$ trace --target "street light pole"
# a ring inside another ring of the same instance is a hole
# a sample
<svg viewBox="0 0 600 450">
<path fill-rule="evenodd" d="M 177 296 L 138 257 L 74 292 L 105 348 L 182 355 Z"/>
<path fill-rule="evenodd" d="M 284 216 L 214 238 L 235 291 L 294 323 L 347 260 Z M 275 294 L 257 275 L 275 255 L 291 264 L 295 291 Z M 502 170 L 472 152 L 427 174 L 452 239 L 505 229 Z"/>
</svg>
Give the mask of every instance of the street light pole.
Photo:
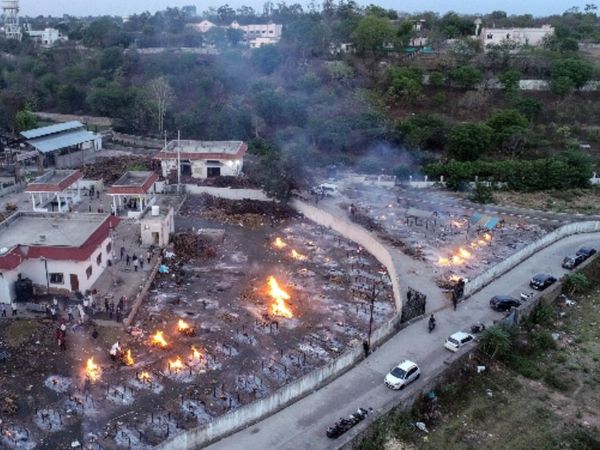
<svg viewBox="0 0 600 450">
<path fill-rule="evenodd" d="M 178 130 L 177 151 L 177 189 L 178 195 L 181 191 L 181 187 L 180 185 L 181 179 L 181 168 L 180 151 L 181 145 L 180 134 L 181 136 L 180 130 Z"/>
</svg>

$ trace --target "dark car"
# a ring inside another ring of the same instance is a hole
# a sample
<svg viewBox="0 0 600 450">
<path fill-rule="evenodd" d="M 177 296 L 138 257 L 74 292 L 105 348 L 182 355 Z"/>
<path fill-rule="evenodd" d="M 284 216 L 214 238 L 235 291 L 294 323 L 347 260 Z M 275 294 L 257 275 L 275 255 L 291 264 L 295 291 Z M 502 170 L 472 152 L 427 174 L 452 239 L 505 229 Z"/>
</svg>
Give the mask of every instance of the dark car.
<svg viewBox="0 0 600 450">
<path fill-rule="evenodd" d="M 498 311 L 506 311 L 513 307 L 517 307 L 521 305 L 520 301 L 510 296 L 506 295 L 496 295 L 490 299 L 490 306 L 494 309 Z"/>
<path fill-rule="evenodd" d="M 577 255 L 581 255 L 586 259 L 590 257 L 596 253 L 596 249 L 589 247 L 581 247 L 576 253 Z"/>
<path fill-rule="evenodd" d="M 531 280 L 529 284 L 532 288 L 540 291 L 545 289 L 557 281 L 555 277 L 549 274 L 540 273 L 534 276 Z"/>
<path fill-rule="evenodd" d="M 571 255 L 564 258 L 562 263 L 562 267 L 566 269 L 573 269 L 583 262 L 586 258 L 584 255 L 577 254 L 575 255 Z"/>
</svg>

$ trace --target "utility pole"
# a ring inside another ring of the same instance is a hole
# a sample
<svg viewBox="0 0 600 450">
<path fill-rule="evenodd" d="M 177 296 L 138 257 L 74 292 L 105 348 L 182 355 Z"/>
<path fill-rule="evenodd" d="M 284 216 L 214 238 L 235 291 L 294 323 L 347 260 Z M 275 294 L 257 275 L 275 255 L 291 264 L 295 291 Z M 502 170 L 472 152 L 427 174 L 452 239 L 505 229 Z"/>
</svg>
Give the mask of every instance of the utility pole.
<svg viewBox="0 0 600 450">
<path fill-rule="evenodd" d="M 181 184 L 180 186 L 181 178 L 181 166 L 180 153 L 181 145 L 180 134 L 180 130 L 178 130 L 177 151 L 177 190 L 178 194 L 181 193 Z"/>
</svg>

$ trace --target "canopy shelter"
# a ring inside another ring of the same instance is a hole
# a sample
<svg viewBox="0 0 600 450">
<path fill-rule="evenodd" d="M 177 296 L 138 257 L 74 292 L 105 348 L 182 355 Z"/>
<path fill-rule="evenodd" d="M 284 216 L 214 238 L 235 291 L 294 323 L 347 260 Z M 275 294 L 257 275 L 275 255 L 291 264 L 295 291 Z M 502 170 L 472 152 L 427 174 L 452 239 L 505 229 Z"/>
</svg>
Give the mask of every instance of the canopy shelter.
<svg viewBox="0 0 600 450">
<path fill-rule="evenodd" d="M 158 175 L 151 171 L 128 171 L 123 175 L 107 190 L 107 194 L 112 197 L 112 209 L 115 216 L 125 210 L 128 210 L 128 216 L 140 216 L 144 209 L 155 202 L 155 192 L 154 185 L 158 179 Z"/>
<path fill-rule="evenodd" d="M 40 212 L 48 212 L 49 209 L 54 210 L 55 203 L 58 208 L 58 212 L 64 212 L 68 211 L 70 203 L 75 204 L 80 203 L 80 188 L 79 181 L 83 176 L 82 172 L 78 170 L 65 170 L 51 169 L 27 185 L 25 192 L 31 195 L 33 211 Z"/>
<path fill-rule="evenodd" d="M 486 215 L 480 212 L 475 212 L 469 219 L 471 226 L 480 226 L 490 230 L 494 229 L 500 221 L 500 217 Z"/>
</svg>

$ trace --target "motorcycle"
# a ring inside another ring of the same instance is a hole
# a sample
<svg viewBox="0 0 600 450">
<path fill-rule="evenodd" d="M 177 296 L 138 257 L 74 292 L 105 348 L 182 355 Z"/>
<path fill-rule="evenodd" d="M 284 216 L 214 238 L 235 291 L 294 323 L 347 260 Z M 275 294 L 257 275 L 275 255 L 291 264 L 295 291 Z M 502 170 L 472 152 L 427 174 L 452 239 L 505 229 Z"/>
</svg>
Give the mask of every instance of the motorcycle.
<svg viewBox="0 0 600 450">
<path fill-rule="evenodd" d="M 363 408 L 358 408 L 358 410 L 354 413 L 345 418 L 341 418 L 333 425 L 327 428 L 326 433 L 327 437 L 333 439 L 337 438 L 349 430 L 364 419 L 369 413 L 369 411 Z"/>
<path fill-rule="evenodd" d="M 483 332 L 486 328 L 484 324 L 482 323 L 477 323 L 471 327 L 471 331 L 473 334 L 477 334 Z"/>
</svg>

